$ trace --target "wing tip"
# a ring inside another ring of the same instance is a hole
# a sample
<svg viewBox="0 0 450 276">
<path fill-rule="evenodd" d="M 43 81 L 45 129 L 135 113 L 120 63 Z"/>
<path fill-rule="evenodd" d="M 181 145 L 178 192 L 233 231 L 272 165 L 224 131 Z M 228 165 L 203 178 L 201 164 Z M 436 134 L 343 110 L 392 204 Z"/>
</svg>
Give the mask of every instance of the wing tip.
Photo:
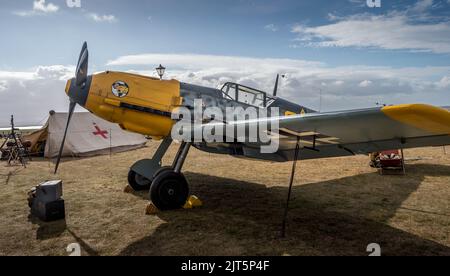
<svg viewBox="0 0 450 276">
<path fill-rule="evenodd" d="M 405 104 L 401 105 L 389 106 L 382 108 L 382 112 L 390 118 L 405 124 L 410 125 L 423 130 L 438 134 L 450 134 L 450 111 L 446 109 L 430 105 L 422 104 Z"/>
</svg>

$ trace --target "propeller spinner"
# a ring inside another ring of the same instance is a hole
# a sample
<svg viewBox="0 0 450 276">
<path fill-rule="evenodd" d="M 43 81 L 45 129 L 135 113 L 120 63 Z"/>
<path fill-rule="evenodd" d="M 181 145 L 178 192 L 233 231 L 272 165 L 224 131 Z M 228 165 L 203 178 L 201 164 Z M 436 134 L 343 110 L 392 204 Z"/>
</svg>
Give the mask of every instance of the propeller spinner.
<svg viewBox="0 0 450 276">
<path fill-rule="evenodd" d="M 68 81 L 66 91 L 70 99 L 69 111 L 68 116 L 67 122 L 58 156 L 55 169 L 55 174 L 57 173 L 61 160 L 70 123 L 77 104 L 83 106 L 86 102 L 89 92 L 90 84 L 92 77 L 88 77 L 88 65 L 89 55 L 87 43 L 85 42 L 81 50 L 76 70 L 75 78 Z"/>
</svg>

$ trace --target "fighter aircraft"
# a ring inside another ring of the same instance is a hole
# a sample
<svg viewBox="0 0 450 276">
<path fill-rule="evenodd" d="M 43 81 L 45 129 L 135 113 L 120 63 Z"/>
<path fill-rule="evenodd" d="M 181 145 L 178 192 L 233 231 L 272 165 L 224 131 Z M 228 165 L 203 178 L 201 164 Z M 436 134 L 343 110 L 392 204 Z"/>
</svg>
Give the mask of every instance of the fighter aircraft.
<svg viewBox="0 0 450 276">
<path fill-rule="evenodd" d="M 120 125 L 123 129 L 149 136 L 156 140 L 164 140 L 151 159 L 140 160 L 130 168 L 128 179 L 130 186 L 136 190 L 150 190 L 150 198 L 154 205 L 161 210 L 178 209 L 184 205 L 189 195 L 189 185 L 181 171 L 191 146 L 208 153 L 226 154 L 238 157 L 276 162 L 282 162 L 373 153 L 393 149 L 403 149 L 430 146 L 450 145 L 450 112 L 442 108 L 420 104 L 409 104 L 344 111 L 321 113 L 271 94 L 235 83 L 226 83 L 221 90 L 180 82 L 176 80 L 165 80 L 128 73 L 108 71 L 88 76 L 88 64 L 89 54 L 86 42 L 84 44 L 78 62 L 75 78 L 68 81 L 65 90 L 70 99 L 69 116 L 56 166 L 55 173 L 58 169 L 71 118 L 77 104 L 101 118 Z M 171 166 L 163 167 L 161 161 L 173 141 L 170 133 L 176 122 L 171 116 L 176 109 L 183 107 L 193 110 L 194 101 L 201 98 L 204 107 L 217 107 L 222 110 L 228 107 L 255 107 L 262 111 L 275 107 L 279 109 L 278 113 L 256 120 L 244 120 L 231 122 L 223 121 L 215 124 L 238 126 L 248 126 L 263 121 L 271 123 L 268 132 L 276 132 L 279 139 L 279 147 L 277 152 L 263 154 L 260 150 L 262 143 L 231 141 L 233 142 L 211 143 L 203 141 L 182 141 L 177 154 Z"/>
</svg>

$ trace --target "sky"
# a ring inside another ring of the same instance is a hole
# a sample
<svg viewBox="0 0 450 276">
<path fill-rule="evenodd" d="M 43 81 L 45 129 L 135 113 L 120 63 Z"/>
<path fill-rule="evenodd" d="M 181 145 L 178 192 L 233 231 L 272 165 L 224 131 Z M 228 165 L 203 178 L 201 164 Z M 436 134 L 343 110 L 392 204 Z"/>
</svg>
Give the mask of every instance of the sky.
<svg viewBox="0 0 450 276">
<path fill-rule="evenodd" d="M 285 74 L 286 78 L 280 82 L 280 96 L 317 110 L 326 111 L 372 107 L 378 104 L 424 103 L 442 106 L 450 105 L 450 0 L 381 0 L 379 8 L 375 0 L 310 0 L 229 0 L 225 1 L 195 0 L 142 0 L 138 1 L 108 0 L 0 0 L 0 28 L 3 38 L 0 48 L 0 127 L 8 126 L 10 115 L 14 114 L 18 125 L 36 125 L 44 123 L 49 110 L 64 111 L 68 110 L 68 100 L 64 93 L 65 81 L 72 77 L 82 43 L 88 41 L 90 53 L 90 73 L 113 70 L 155 75 L 155 67 L 161 63 L 168 68 L 165 77 L 215 88 L 228 81 L 237 82 L 269 92 L 273 90 L 276 74 Z"/>
</svg>

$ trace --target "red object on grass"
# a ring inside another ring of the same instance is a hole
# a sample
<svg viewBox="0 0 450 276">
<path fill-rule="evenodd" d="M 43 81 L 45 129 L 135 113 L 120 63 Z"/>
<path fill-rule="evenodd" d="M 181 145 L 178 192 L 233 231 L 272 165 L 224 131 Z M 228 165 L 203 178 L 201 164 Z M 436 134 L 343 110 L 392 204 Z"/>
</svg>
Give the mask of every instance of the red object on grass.
<svg viewBox="0 0 450 276">
<path fill-rule="evenodd" d="M 399 150 L 390 150 L 392 151 L 387 151 L 381 152 L 380 157 L 380 164 L 382 168 L 402 168 L 403 166 L 403 158 Z"/>
</svg>

